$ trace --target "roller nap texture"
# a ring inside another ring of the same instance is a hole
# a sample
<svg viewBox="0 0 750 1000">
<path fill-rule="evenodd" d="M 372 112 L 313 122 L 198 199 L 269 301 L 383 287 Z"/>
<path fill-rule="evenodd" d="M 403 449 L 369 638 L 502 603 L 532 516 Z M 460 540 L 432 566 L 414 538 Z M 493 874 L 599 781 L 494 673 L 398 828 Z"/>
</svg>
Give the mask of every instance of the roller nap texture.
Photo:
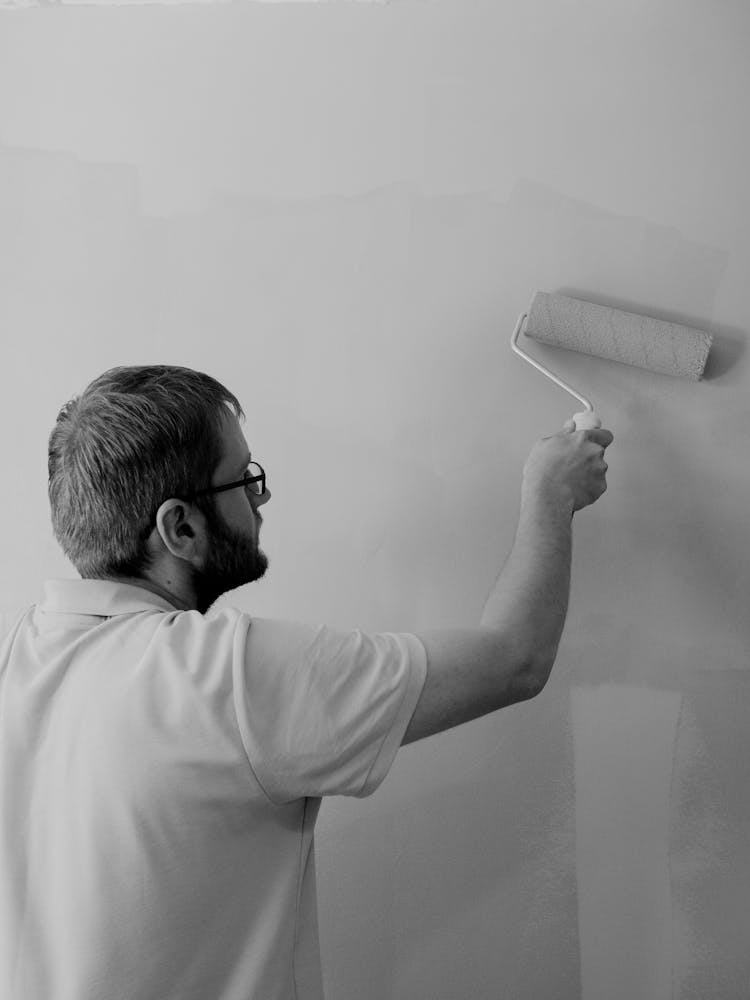
<svg viewBox="0 0 750 1000">
<path fill-rule="evenodd" d="M 700 380 L 703 374 L 713 337 L 707 332 L 641 315 L 594 304 L 567 296 L 537 292 L 532 303 L 524 331 L 529 337 L 551 345 L 577 351 L 647 369 L 658 373 Z"/>
</svg>

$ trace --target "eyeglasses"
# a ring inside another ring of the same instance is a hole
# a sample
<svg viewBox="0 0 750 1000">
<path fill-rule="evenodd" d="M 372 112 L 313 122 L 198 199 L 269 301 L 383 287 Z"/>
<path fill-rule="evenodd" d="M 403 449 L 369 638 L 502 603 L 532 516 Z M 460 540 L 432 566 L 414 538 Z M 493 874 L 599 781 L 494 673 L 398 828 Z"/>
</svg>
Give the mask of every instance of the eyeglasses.
<svg viewBox="0 0 750 1000">
<path fill-rule="evenodd" d="M 190 500 L 196 497 L 217 493 L 237 488 L 243 487 L 254 495 L 263 495 L 266 490 L 266 474 L 258 462 L 250 462 L 248 466 L 243 479 L 227 484 L 205 488 L 194 492 L 184 497 L 185 500 Z"/>
<path fill-rule="evenodd" d="M 254 495 L 261 496 L 266 492 L 266 477 L 265 472 L 258 462 L 250 462 L 242 479 L 231 483 L 202 489 L 191 493 L 178 499 L 191 500 L 197 497 L 243 487 Z M 145 538 L 156 525 L 156 514 L 154 513 L 143 537 Z"/>
</svg>

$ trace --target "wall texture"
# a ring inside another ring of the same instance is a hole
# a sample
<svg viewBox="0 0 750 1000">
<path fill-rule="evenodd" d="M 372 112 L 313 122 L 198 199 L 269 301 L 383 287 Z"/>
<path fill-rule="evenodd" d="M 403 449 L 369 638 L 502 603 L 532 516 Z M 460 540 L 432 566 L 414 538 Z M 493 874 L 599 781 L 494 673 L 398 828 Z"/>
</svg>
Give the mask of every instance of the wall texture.
<svg viewBox="0 0 750 1000">
<path fill-rule="evenodd" d="M 750 12 L 743 0 L 524 0 L 395 0 L 391 2 L 39 8 L 0 11 L 0 329 L 2 333 L 4 456 L 1 612 L 8 616 L 37 598 L 43 577 L 74 575 L 51 538 L 46 502 L 46 439 L 60 404 L 114 364 L 165 362 L 201 367 L 226 382 L 245 404 L 249 445 L 267 468 L 274 497 L 263 526 L 271 568 L 265 581 L 232 596 L 257 614 L 392 631 L 475 623 L 513 537 L 522 464 L 534 440 L 560 427 L 575 405 L 509 352 L 509 332 L 536 289 L 557 290 L 709 329 L 717 336 L 704 383 L 692 384 L 536 345 L 536 353 L 589 394 L 614 434 L 607 496 L 576 518 L 571 612 L 552 681 L 538 699 L 405 749 L 384 786 L 368 801 L 326 801 L 317 831 L 323 965 L 331 1000 L 738 1000 L 750 996 L 747 900 L 750 896 L 750 732 L 748 498 L 750 198 Z"/>
</svg>

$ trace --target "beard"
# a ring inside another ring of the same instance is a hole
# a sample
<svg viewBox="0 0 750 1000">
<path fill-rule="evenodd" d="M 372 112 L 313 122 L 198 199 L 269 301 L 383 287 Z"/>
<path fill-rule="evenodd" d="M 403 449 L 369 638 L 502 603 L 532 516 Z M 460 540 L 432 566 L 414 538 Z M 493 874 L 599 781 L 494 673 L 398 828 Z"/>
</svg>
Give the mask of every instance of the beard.
<svg viewBox="0 0 750 1000">
<path fill-rule="evenodd" d="M 259 579 L 264 575 L 268 567 L 268 559 L 259 546 L 256 540 L 248 538 L 230 528 L 216 511 L 207 511 L 206 519 L 211 541 L 211 546 L 204 565 L 200 570 L 194 570 L 193 583 L 198 611 L 203 615 L 222 594 Z M 259 528 L 262 519 L 257 518 Z"/>
</svg>

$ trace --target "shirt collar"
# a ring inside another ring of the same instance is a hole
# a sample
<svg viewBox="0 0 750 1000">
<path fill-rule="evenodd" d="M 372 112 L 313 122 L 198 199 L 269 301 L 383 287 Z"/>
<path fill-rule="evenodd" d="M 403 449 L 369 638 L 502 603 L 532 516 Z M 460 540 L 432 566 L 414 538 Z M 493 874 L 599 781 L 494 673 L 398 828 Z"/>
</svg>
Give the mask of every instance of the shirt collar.
<svg viewBox="0 0 750 1000">
<path fill-rule="evenodd" d="M 43 583 L 43 599 L 39 606 L 41 612 L 80 614 L 107 617 L 155 610 L 172 612 L 178 609 L 164 598 L 144 588 L 114 581 L 93 579 L 50 579 Z"/>
</svg>

